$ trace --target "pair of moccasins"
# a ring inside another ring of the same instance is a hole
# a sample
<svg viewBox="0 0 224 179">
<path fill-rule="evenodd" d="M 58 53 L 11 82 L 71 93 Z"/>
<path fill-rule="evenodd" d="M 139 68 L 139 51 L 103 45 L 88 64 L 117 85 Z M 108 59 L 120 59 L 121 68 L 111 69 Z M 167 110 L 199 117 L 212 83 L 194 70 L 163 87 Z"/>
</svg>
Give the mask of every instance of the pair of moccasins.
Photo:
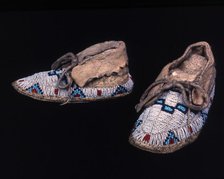
<svg viewBox="0 0 224 179">
<path fill-rule="evenodd" d="M 183 55 L 165 66 L 156 79 L 145 91 L 136 107 L 137 112 L 142 112 L 137 120 L 129 137 L 129 142 L 140 149 L 156 153 L 171 153 L 196 140 L 207 118 L 209 109 L 211 105 L 214 96 L 216 71 L 214 59 L 210 45 L 206 42 L 198 42 L 187 47 Z M 59 102 L 63 104 L 70 103 L 86 102 L 121 97 L 127 95 L 132 91 L 134 83 L 129 73 L 128 60 L 125 43 L 122 41 L 106 41 L 106 42 L 95 44 L 76 54 L 72 53 L 68 53 L 61 57 L 52 64 L 50 71 L 39 72 L 27 77 L 19 79 L 12 83 L 13 87 L 19 92 L 35 99 L 52 102 Z"/>
</svg>

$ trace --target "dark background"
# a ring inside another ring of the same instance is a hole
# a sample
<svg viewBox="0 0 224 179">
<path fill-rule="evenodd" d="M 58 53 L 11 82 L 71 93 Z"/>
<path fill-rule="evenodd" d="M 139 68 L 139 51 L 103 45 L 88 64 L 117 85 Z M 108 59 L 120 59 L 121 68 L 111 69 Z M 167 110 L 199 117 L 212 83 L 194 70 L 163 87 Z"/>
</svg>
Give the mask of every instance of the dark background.
<svg viewBox="0 0 224 179">
<path fill-rule="evenodd" d="M 145 7 L 127 7 L 114 8 L 108 7 L 102 8 L 81 6 L 80 8 L 57 9 L 33 8 L 17 9 L 13 6 L 0 12 L 0 40 L 1 104 L 0 136 L 1 144 L 1 178 L 28 178 L 32 179 L 51 178 L 137 178 L 219 178 L 224 177 L 224 152 L 223 141 L 224 134 L 223 109 L 224 89 L 223 85 L 224 77 L 223 67 L 224 63 L 224 6 L 209 5 L 195 6 L 153 6 Z M 172 154 L 155 154 L 137 149 L 128 143 L 128 137 L 134 123 L 140 115 L 135 112 L 134 107 L 147 86 L 152 83 L 164 65 L 182 55 L 187 46 L 198 41 L 206 41 L 211 45 L 216 60 L 217 76 L 216 95 L 210 112 L 208 120 L 199 137 L 194 143 Z M 128 96 L 117 99 L 99 102 L 94 102 L 86 104 L 70 104 L 62 106 L 56 103 L 41 102 L 19 94 L 11 87 L 11 82 L 19 78 L 41 71 L 49 70 L 51 64 L 59 57 L 65 53 L 71 51 L 76 53 L 91 45 L 108 40 L 122 40 L 126 42 L 129 59 L 129 69 L 135 83 L 134 91 Z"/>
</svg>

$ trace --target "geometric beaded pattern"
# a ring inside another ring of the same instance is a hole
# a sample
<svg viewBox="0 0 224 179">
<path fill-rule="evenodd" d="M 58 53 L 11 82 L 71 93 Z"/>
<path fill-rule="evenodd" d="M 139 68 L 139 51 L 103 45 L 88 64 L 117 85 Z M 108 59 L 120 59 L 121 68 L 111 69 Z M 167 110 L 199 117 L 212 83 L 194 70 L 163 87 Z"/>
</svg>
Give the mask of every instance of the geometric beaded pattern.
<svg viewBox="0 0 224 179">
<path fill-rule="evenodd" d="M 116 89 L 115 92 L 113 92 L 111 96 L 115 96 L 119 94 L 127 93 L 128 92 L 126 88 L 123 86 L 119 85 Z"/>
<path fill-rule="evenodd" d="M 33 93 L 39 94 L 43 94 L 43 92 L 39 85 L 39 83 L 37 83 L 33 85 L 26 89 L 28 92 Z"/>
<path fill-rule="evenodd" d="M 73 97 L 85 98 L 86 97 L 82 90 L 78 87 L 77 87 L 73 89 L 71 95 Z"/>
<path fill-rule="evenodd" d="M 131 136 L 136 140 L 143 143 L 151 145 L 161 146 L 178 143 L 179 141 L 183 140 L 200 131 L 204 124 L 207 118 L 209 109 L 211 104 L 205 109 L 201 111 L 194 111 L 185 106 L 183 100 L 182 94 L 176 91 L 169 90 L 162 95 L 154 104 L 144 109 L 144 110 L 137 120 L 132 132 Z M 214 94 L 215 87 L 214 87 L 210 97 L 213 98 Z"/>
<path fill-rule="evenodd" d="M 168 131 L 168 134 L 163 144 L 163 145 L 167 145 L 176 143 L 180 140 L 174 135 L 176 134 L 172 131 Z"/>
<path fill-rule="evenodd" d="M 130 77 L 127 82 L 121 85 L 117 85 L 113 87 L 94 88 L 78 87 L 73 81 L 73 85 L 71 86 L 72 90 L 64 89 L 60 89 L 56 88 L 56 86 L 58 79 L 63 71 L 64 70 L 50 70 L 52 71 L 48 71 L 36 73 L 30 76 L 17 80 L 17 85 L 21 88 L 31 93 L 36 93 L 41 94 L 45 96 L 64 97 L 84 98 L 86 99 L 113 97 L 119 94 L 127 93 L 132 91 L 133 86 L 133 82 Z M 62 79 L 62 83 L 67 83 L 67 78 L 63 78 L 65 79 Z M 70 95 L 67 91 L 71 91 Z"/>
<path fill-rule="evenodd" d="M 50 76 L 54 76 L 54 75 L 58 76 L 59 79 L 61 71 L 62 70 L 52 70 L 48 72 L 49 77 Z"/>
</svg>

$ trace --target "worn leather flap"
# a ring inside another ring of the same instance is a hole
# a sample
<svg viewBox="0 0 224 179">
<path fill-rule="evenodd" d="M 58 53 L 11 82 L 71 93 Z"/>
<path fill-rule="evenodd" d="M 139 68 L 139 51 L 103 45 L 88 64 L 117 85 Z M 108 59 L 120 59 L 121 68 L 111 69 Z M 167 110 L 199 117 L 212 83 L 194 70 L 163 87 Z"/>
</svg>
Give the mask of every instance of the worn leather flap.
<svg viewBox="0 0 224 179">
<path fill-rule="evenodd" d="M 81 87 L 85 86 L 88 83 L 95 79 L 98 79 L 104 76 L 109 76 L 113 74 L 121 75 L 125 75 L 122 73 L 122 69 L 128 65 L 128 60 L 126 52 L 126 50 L 123 43 L 122 44 L 115 47 L 106 49 L 106 50 L 98 54 L 88 57 L 89 59 L 73 68 L 71 74 L 71 76 L 77 85 Z"/>
</svg>

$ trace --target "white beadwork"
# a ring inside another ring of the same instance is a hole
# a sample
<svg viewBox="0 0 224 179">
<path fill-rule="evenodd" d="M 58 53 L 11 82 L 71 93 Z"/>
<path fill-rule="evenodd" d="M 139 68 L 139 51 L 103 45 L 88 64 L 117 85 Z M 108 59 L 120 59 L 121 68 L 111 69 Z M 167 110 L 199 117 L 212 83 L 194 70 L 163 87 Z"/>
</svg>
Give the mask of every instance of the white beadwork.
<svg viewBox="0 0 224 179">
<path fill-rule="evenodd" d="M 57 70 L 59 71 L 47 71 L 36 73 L 30 76 L 20 79 L 16 81 L 17 84 L 21 89 L 26 90 L 33 85 L 38 83 L 39 86 L 43 92 L 43 95 L 47 96 L 56 97 L 68 97 L 68 90 L 64 89 L 57 89 L 58 91 L 57 93 L 55 92 L 58 79 L 57 73 L 58 74 L 62 73 L 62 70 Z M 85 95 L 85 99 L 91 98 L 91 99 L 99 97 L 99 98 L 104 97 L 111 97 L 111 96 L 116 90 L 118 86 L 113 86 L 115 87 L 95 88 L 88 88 L 82 87 L 84 88 L 79 88 L 83 93 Z M 121 85 L 127 90 L 127 93 L 131 92 L 131 91 L 133 87 L 133 82 L 130 77 L 127 82 Z M 102 93 L 100 94 L 101 95 L 97 94 L 99 90 Z M 50 75 L 49 75 L 50 72 L 54 73 L 56 74 Z M 71 89 L 73 90 L 76 86 Z"/>
<path fill-rule="evenodd" d="M 202 116 L 202 112 L 207 115 L 211 104 L 206 108 L 200 112 L 196 114 L 191 111 L 185 114 L 177 109 L 175 108 L 173 114 L 161 110 L 162 106 L 161 104 L 154 104 L 154 105 L 147 107 L 139 117 L 137 121 L 142 121 L 142 123 L 136 127 L 132 133 L 132 137 L 136 140 L 141 141 L 141 143 L 146 143 L 149 145 L 163 146 L 166 139 L 169 131 L 172 131 L 179 141 L 187 138 L 195 134 L 201 130 L 205 122 Z M 164 93 L 161 97 L 164 101 L 165 105 L 168 105 L 174 107 L 178 104 L 177 103 L 183 104 L 182 94 L 177 92 L 169 91 Z M 146 135 L 150 135 L 150 140 L 145 142 L 144 138 Z M 214 96 L 215 87 L 214 87 L 211 94 L 211 98 L 215 97 Z"/>
</svg>

